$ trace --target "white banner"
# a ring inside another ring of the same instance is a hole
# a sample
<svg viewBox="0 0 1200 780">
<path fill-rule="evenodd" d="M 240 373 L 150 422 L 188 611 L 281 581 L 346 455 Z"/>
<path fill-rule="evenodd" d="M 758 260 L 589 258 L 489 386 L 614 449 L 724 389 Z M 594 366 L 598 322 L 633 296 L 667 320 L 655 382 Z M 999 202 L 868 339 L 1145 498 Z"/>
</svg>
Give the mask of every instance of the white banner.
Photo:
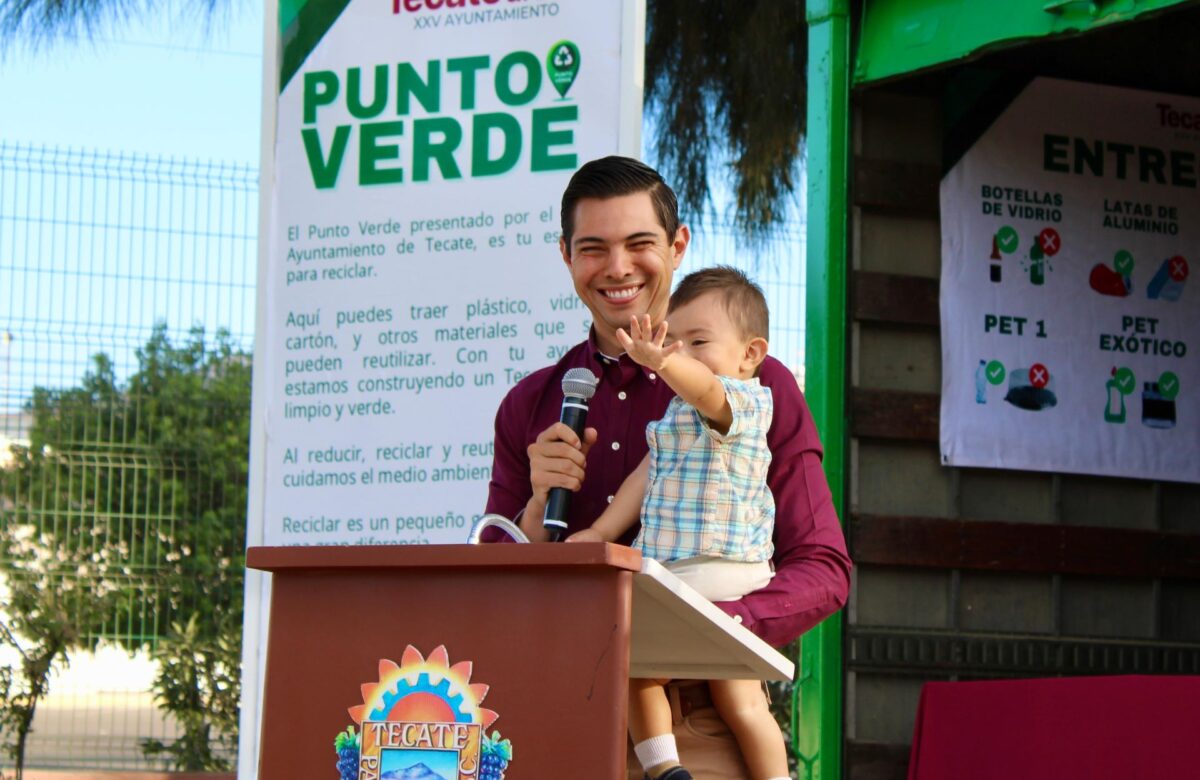
<svg viewBox="0 0 1200 780">
<path fill-rule="evenodd" d="M 641 33 L 631 21 L 635 4 L 564 0 L 462 2 L 422 0 L 351 0 L 339 14 L 335 0 L 281 4 L 283 90 L 278 97 L 264 348 L 256 357 L 255 381 L 264 383 L 264 421 L 262 543 L 269 545 L 434 543 L 462 541 L 484 505 L 491 466 L 494 413 L 503 394 L 528 372 L 549 364 L 583 338 L 590 324 L 559 257 L 559 198 L 573 170 L 589 159 L 619 152 L 637 154 L 641 86 L 636 77 Z"/>
<path fill-rule="evenodd" d="M 1190 482 L 1200 481 L 1200 371 L 1197 362 L 1200 292 L 1189 274 L 1200 253 L 1200 99 L 1044 79 L 1037 79 L 1017 98 L 945 177 L 941 185 L 942 262 L 941 307 L 943 366 L 940 430 L 942 461 L 947 465 L 1055 471 Z"/>
</svg>

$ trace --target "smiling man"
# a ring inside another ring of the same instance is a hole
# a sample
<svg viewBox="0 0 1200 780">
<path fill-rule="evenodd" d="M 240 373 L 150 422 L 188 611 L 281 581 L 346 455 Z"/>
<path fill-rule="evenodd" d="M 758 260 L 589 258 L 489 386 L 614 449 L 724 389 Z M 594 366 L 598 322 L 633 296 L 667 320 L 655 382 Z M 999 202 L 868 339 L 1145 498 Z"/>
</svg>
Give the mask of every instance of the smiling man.
<svg viewBox="0 0 1200 780">
<path fill-rule="evenodd" d="M 608 157 L 586 163 L 572 178 L 562 198 L 560 252 L 578 295 L 594 317 L 589 339 L 573 348 L 556 364 L 530 374 L 509 392 L 497 413 L 494 463 L 486 511 L 514 518 L 534 541 L 546 539 L 542 521 L 549 489 L 562 486 L 574 492 L 567 519 L 569 534 L 591 526 L 647 452 L 646 424 L 661 417 L 674 394 L 666 383 L 622 354 L 615 331 L 629 325 L 631 316 L 648 314 L 655 328 L 665 319 L 673 275 L 683 261 L 691 235 L 679 222 L 676 197 L 655 170 L 631 158 Z M 792 374 L 778 361 L 768 356 L 762 364 L 759 380 L 772 391 L 775 413 L 767 438 L 773 457 L 767 479 L 776 503 L 774 577 L 764 589 L 719 606 L 773 646 L 783 646 L 842 606 L 848 595 L 850 563 L 821 464 L 822 451 L 814 423 Z M 670 688 L 680 757 L 696 778 L 747 777 L 735 740 L 715 714 L 705 685 L 672 684 Z M 586 367 L 600 378 L 583 440 L 559 421 L 562 377 L 568 368 Z M 636 524 L 619 541 L 629 545 L 639 528 Z"/>
<path fill-rule="evenodd" d="M 690 238 L 688 227 L 677 225 L 677 217 L 664 226 L 662 215 L 673 213 L 673 193 L 663 185 L 646 190 L 604 198 L 584 198 L 577 201 L 572 214 L 563 218 L 563 235 L 560 248 L 577 293 L 594 316 L 596 340 L 603 354 L 618 355 L 622 352 L 615 336 L 617 328 L 628 328 L 631 315 L 649 314 L 659 322 L 667 311 L 673 272 L 679 267 Z"/>
</svg>

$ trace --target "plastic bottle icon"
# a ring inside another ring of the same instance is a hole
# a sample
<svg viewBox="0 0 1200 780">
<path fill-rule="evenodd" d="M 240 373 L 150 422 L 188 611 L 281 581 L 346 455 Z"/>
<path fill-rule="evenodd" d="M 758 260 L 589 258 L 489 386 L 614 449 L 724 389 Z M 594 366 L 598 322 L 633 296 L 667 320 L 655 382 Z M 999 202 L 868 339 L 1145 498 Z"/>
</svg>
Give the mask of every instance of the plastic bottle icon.
<svg viewBox="0 0 1200 780">
<path fill-rule="evenodd" d="M 1105 421 L 1111 423 L 1125 423 L 1126 417 L 1125 396 L 1121 391 L 1115 375 L 1116 371 L 1115 366 L 1112 372 L 1113 376 L 1106 382 L 1107 400 L 1104 416 Z"/>
<path fill-rule="evenodd" d="M 975 400 L 977 404 L 986 404 L 986 390 L 987 386 L 986 369 L 986 362 L 981 359 L 975 373 Z"/>
</svg>

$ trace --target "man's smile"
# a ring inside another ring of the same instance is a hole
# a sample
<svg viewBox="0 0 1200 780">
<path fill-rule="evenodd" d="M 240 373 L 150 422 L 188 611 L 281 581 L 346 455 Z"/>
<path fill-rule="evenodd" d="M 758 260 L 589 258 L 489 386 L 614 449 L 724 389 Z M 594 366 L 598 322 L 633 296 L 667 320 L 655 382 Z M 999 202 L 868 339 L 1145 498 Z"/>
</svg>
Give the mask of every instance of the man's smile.
<svg viewBox="0 0 1200 780">
<path fill-rule="evenodd" d="M 607 299 L 613 301 L 622 301 L 632 299 L 643 289 L 644 285 L 638 285 L 621 287 L 617 288 L 609 288 L 600 290 L 601 295 Z"/>
</svg>

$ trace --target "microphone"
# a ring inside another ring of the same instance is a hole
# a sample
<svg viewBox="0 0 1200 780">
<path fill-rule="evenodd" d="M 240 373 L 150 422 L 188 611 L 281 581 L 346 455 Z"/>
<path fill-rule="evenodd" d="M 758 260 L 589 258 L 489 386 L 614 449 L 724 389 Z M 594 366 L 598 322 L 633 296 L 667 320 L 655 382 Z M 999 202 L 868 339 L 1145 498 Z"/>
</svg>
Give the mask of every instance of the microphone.
<svg viewBox="0 0 1200 780">
<path fill-rule="evenodd" d="M 562 382 L 562 388 L 564 396 L 559 420 L 569 426 L 582 440 L 588 411 L 588 403 L 594 395 L 599 380 L 588 368 L 572 368 L 565 372 Z M 562 538 L 568 528 L 566 519 L 572 491 L 565 488 L 556 487 L 550 489 L 543 520 L 544 527 L 550 535 L 550 541 L 557 542 Z"/>
</svg>

